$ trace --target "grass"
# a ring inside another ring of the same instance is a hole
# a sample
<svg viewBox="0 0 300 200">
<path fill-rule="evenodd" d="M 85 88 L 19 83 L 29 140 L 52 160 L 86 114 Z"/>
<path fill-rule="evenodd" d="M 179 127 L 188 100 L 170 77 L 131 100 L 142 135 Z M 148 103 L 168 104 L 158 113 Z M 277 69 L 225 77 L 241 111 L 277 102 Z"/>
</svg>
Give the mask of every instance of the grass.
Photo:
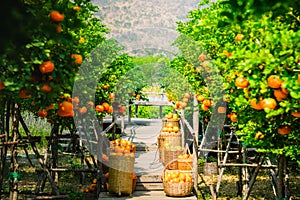
<svg viewBox="0 0 300 200">
<path fill-rule="evenodd" d="M 61 172 L 59 175 L 59 179 L 58 186 L 62 194 L 68 195 L 67 199 L 78 200 L 82 199 L 82 195 L 81 191 L 90 185 L 95 176 L 95 175 L 86 172 L 84 182 L 80 182 L 81 174 L 70 172 Z M 34 193 L 38 177 L 36 173 L 36 168 L 40 168 L 40 167 L 36 159 L 32 159 L 32 160 L 36 167 L 30 167 L 26 158 L 22 156 L 23 157 L 19 157 L 19 174 L 20 172 L 19 187 L 20 192 Z M 242 198 L 236 196 L 236 182 L 238 181 L 237 168 L 231 167 L 233 168 L 226 168 L 224 175 L 223 174 L 218 200 L 227 200 L 231 199 L 236 200 L 241 200 Z M 259 174 L 253 188 L 249 200 L 268 200 L 275 199 L 274 195 L 272 191 L 270 179 L 267 170 L 262 170 Z M 198 185 L 199 191 L 199 200 L 211 200 L 212 198 L 210 193 L 209 184 L 216 186 L 217 179 L 217 175 L 211 176 L 206 176 L 200 173 Z M 300 173 L 299 169 L 295 169 L 290 174 L 290 187 L 293 200 L 300 200 Z M 60 154 L 59 161 L 60 166 L 69 167 L 71 168 L 77 166 L 80 162 L 79 158 L 74 159 L 71 155 Z M 8 158 L 5 173 L 4 191 L 8 192 L 8 172 L 9 160 Z M 26 199 L 35 195 L 29 194 L 20 194 L 18 199 Z M 47 182 L 45 188 L 45 192 L 51 193 L 51 188 L 49 182 Z M 7 198 L 7 196 L 2 196 L 1 200 Z M 35 157 L 32 154 L 31 157 Z"/>
</svg>

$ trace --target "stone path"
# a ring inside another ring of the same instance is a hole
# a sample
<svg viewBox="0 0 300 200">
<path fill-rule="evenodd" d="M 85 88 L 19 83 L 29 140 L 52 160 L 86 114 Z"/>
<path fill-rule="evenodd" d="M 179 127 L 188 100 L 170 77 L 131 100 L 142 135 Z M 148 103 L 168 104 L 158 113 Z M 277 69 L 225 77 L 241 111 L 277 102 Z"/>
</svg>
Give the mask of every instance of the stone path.
<svg viewBox="0 0 300 200">
<path fill-rule="evenodd" d="M 159 158 L 157 142 L 157 138 L 160 133 L 162 125 L 161 119 L 153 119 L 149 120 L 145 119 L 132 119 L 132 124 L 126 126 L 125 132 L 124 139 L 132 140 L 137 146 L 137 150 L 135 158 L 134 170 L 137 175 L 137 184 L 135 192 L 130 196 L 117 197 L 106 193 L 100 193 L 99 200 L 103 199 L 107 200 L 112 199 L 116 199 L 120 200 L 127 199 L 145 200 L 149 199 L 158 200 L 176 199 L 193 200 L 197 200 L 196 196 L 192 195 L 187 197 L 170 197 L 166 196 L 163 190 L 162 182 L 161 177 L 164 170 L 163 164 L 159 162 Z"/>
</svg>

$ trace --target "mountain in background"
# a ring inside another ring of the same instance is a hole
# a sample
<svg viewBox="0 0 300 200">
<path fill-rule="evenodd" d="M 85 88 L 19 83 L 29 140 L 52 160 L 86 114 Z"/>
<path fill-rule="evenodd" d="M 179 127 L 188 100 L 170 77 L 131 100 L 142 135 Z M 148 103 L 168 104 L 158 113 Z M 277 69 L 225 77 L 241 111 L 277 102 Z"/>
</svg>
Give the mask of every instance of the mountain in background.
<svg viewBox="0 0 300 200">
<path fill-rule="evenodd" d="M 93 0 L 94 5 L 100 6 L 100 11 L 96 14 L 107 26 L 111 31 L 109 37 L 116 39 L 121 45 L 125 47 L 125 51 L 130 54 L 140 56 L 145 55 L 162 54 L 167 56 L 171 56 L 177 52 L 177 48 L 172 46 L 173 41 L 177 38 L 179 34 L 176 30 L 177 26 L 176 22 L 189 20 L 186 17 L 190 11 L 198 8 L 199 0 L 179 0 L 175 1 L 167 0 Z"/>
</svg>

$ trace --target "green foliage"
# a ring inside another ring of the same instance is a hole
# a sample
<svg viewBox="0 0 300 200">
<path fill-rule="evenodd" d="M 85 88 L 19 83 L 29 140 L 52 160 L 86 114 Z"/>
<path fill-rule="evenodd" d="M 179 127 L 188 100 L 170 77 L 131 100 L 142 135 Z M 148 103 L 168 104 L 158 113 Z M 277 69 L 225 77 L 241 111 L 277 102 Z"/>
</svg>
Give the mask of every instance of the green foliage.
<svg viewBox="0 0 300 200">
<path fill-rule="evenodd" d="M 228 101 L 228 112 L 238 112 L 238 121 L 231 124 L 237 127 L 237 133 L 247 145 L 257 147 L 260 151 L 286 155 L 295 160 L 299 159 L 300 151 L 295 148 L 300 142 L 299 132 L 297 128 L 299 124 L 299 119 L 292 116 L 290 112 L 299 110 L 299 99 L 298 64 L 300 46 L 299 39 L 299 4 L 291 1 L 277 1 L 273 3 L 257 0 L 249 1 L 229 0 L 216 2 L 202 1 L 197 9 L 189 13 L 190 21 L 178 24 L 178 30 L 187 42 L 179 43 L 185 59 L 192 63 L 197 70 L 198 66 L 201 77 L 210 77 L 204 81 L 208 86 L 211 78 L 218 74 L 222 75 L 222 87 L 217 87 L 217 90 L 223 90 Z M 252 98 L 275 98 L 274 89 L 269 87 L 267 83 L 268 77 L 273 74 L 278 75 L 283 82 L 281 88 L 288 90 L 288 97 L 282 100 L 277 99 L 276 109 L 255 110 L 249 105 Z M 249 81 L 249 87 L 242 89 L 237 87 L 235 81 L 237 77 L 244 77 Z M 284 136 L 277 133 L 277 129 L 284 125 L 290 125 L 292 132 Z M 206 60 L 196 60 L 198 54 L 206 54 Z M 257 131 L 263 132 L 263 139 L 255 138 Z M 210 93 L 214 95 L 216 91 L 210 89 Z M 185 68 L 184 73 L 191 72 Z M 194 48 L 195 44 L 199 45 L 199 48 Z M 187 44 L 192 43 L 192 48 Z"/>
</svg>

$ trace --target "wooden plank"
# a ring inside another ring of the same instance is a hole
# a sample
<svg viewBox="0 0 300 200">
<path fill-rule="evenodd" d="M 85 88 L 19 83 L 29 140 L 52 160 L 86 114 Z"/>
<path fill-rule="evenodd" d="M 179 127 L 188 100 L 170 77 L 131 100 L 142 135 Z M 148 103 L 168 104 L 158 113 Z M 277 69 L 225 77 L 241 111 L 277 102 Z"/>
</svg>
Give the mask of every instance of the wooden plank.
<svg viewBox="0 0 300 200">
<path fill-rule="evenodd" d="M 53 196 L 37 196 L 36 199 L 38 200 L 53 199 L 64 199 L 68 198 L 68 195 L 57 195 Z"/>
<path fill-rule="evenodd" d="M 153 182 L 162 183 L 162 174 L 151 174 L 149 175 L 145 175 L 137 176 L 137 183 L 141 182 L 145 183 L 149 182 L 147 183 L 151 182 L 150 183 L 152 182 L 153 184 Z"/>
<path fill-rule="evenodd" d="M 157 183 L 153 182 L 154 183 L 136 183 L 136 187 L 135 190 L 138 191 L 152 191 L 163 190 L 163 185 L 161 181 L 161 183 Z"/>
<path fill-rule="evenodd" d="M 170 102 L 166 101 L 156 101 L 152 102 L 146 101 L 133 101 L 134 105 L 141 106 L 172 106 L 174 105 Z"/>
<path fill-rule="evenodd" d="M 218 167 L 254 167 L 254 168 L 258 167 L 258 164 L 254 164 L 240 163 L 227 163 L 225 164 L 219 164 Z M 277 168 L 277 166 L 275 165 L 261 165 L 260 168 Z"/>
<path fill-rule="evenodd" d="M 213 152 L 220 153 L 226 153 L 226 150 L 221 150 L 207 149 L 199 149 L 199 151 Z M 228 151 L 228 153 L 236 153 L 236 154 L 240 152 L 238 151 Z"/>
</svg>

